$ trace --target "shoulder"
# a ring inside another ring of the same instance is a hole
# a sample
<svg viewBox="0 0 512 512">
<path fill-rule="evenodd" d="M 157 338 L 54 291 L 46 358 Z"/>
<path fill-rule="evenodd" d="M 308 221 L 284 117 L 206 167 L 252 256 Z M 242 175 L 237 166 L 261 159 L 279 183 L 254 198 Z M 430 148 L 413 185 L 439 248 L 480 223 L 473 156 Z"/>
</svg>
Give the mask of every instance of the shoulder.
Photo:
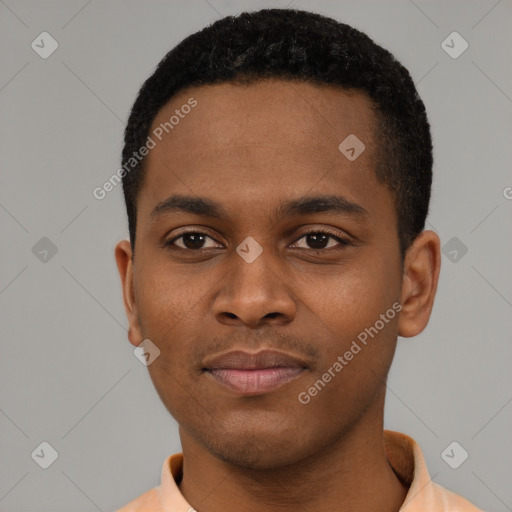
<svg viewBox="0 0 512 512">
<path fill-rule="evenodd" d="M 466 499 L 459 495 L 449 490 L 434 482 L 432 482 L 433 487 L 435 492 L 438 497 L 440 502 L 442 502 L 444 509 L 442 510 L 449 510 L 452 512 L 483 512 L 482 510 L 474 505 Z"/>
</svg>

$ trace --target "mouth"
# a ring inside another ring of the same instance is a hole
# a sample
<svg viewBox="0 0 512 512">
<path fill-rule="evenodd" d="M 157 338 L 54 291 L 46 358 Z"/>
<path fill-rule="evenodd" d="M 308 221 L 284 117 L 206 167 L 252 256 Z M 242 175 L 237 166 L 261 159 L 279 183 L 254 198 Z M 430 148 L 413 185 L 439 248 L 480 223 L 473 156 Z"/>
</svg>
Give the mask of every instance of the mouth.
<svg viewBox="0 0 512 512">
<path fill-rule="evenodd" d="M 206 362 L 203 371 L 224 387 L 239 395 L 252 396 L 263 394 L 277 389 L 300 376 L 308 367 L 304 361 L 288 354 L 271 350 L 266 350 L 253 354 L 242 351 L 233 351 L 217 356 Z"/>
</svg>

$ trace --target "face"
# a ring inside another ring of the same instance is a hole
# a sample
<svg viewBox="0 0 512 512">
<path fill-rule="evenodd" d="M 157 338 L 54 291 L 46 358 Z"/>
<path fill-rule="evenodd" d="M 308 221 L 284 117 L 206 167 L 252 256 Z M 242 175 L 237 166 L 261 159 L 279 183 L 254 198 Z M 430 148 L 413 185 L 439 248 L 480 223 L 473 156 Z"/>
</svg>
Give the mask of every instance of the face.
<svg viewBox="0 0 512 512">
<path fill-rule="evenodd" d="M 247 86 L 226 84 L 189 88 L 172 99 L 154 121 L 152 130 L 165 122 L 193 96 L 198 103 L 147 155 L 145 181 L 138 197 L 135 254 L 132 262 L 129 242 L 120 242 L 116 254 L 124 286 L 125 303 L 130 323 L 129 338 L 134 346 L 149 338 L 160 350 L 160 356 L 147 367 L 160 398 L 179 424 L 182 436 L 219 458 L 244 467 L 265 468 L 294 463 L 329 446 L 366 417 L 378 418 L 383 405 L 384 383 L 395 349 L 403 281 L 394 201 L 391 191 L 376 179 L 374 119 L 369 99 L 361 93 L 305 83 L 268 80 Z M 350 147 L 344 154 L 338 145 L 353 133 L 366 147 L 354 160 Z M 239 350 L 246 354 L 227 354 Z"/>
</svg>

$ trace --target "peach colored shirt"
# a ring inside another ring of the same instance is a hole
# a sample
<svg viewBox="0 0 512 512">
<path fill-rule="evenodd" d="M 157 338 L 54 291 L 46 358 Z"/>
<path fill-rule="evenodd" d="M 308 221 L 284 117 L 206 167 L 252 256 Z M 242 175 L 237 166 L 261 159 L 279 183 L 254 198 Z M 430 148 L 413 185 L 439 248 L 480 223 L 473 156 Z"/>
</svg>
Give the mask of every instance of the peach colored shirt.
<svg viewBox="0 0 512 512">
<path fill-rule="evenodd" d="M 384 430 L 384 440 L 387 457 L 396 472 L 410 486 L 405 500 L 401 507 L 399 512 L 483 512 L 460 496 L 431 481 L 423 455 L 419 446 L 412 438 L 401 433 Z M 187 502 L 181 493 L 176 482 L 181 477 L 183 458 L 181 452 L 168 457 L 165 461 L 163 466 L 160 485 L 146 492 L 116 512 L 191 512 L 195 510 Z"/>
</svg>

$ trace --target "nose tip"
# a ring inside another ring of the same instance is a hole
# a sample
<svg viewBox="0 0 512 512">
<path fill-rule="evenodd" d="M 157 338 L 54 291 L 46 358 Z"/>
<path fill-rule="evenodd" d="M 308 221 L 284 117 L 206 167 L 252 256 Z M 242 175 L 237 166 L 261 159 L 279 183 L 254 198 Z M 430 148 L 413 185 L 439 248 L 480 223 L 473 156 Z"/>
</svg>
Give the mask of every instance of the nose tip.
<svg viewBox="0 0 512 512">
<path fill-rule="evenodd" d="M 267 320 L 275 320 L 285 316 L 284 314 L 276 311 L 268 313 L 259 314 L 252 308 L 249 313 L 240 312 L 237 314 L 227 311 L 217 314 L 217 319 L 222 323 L 234 324 L 241 322 L 252 328 L 256 328 Z"/>
</svg>

